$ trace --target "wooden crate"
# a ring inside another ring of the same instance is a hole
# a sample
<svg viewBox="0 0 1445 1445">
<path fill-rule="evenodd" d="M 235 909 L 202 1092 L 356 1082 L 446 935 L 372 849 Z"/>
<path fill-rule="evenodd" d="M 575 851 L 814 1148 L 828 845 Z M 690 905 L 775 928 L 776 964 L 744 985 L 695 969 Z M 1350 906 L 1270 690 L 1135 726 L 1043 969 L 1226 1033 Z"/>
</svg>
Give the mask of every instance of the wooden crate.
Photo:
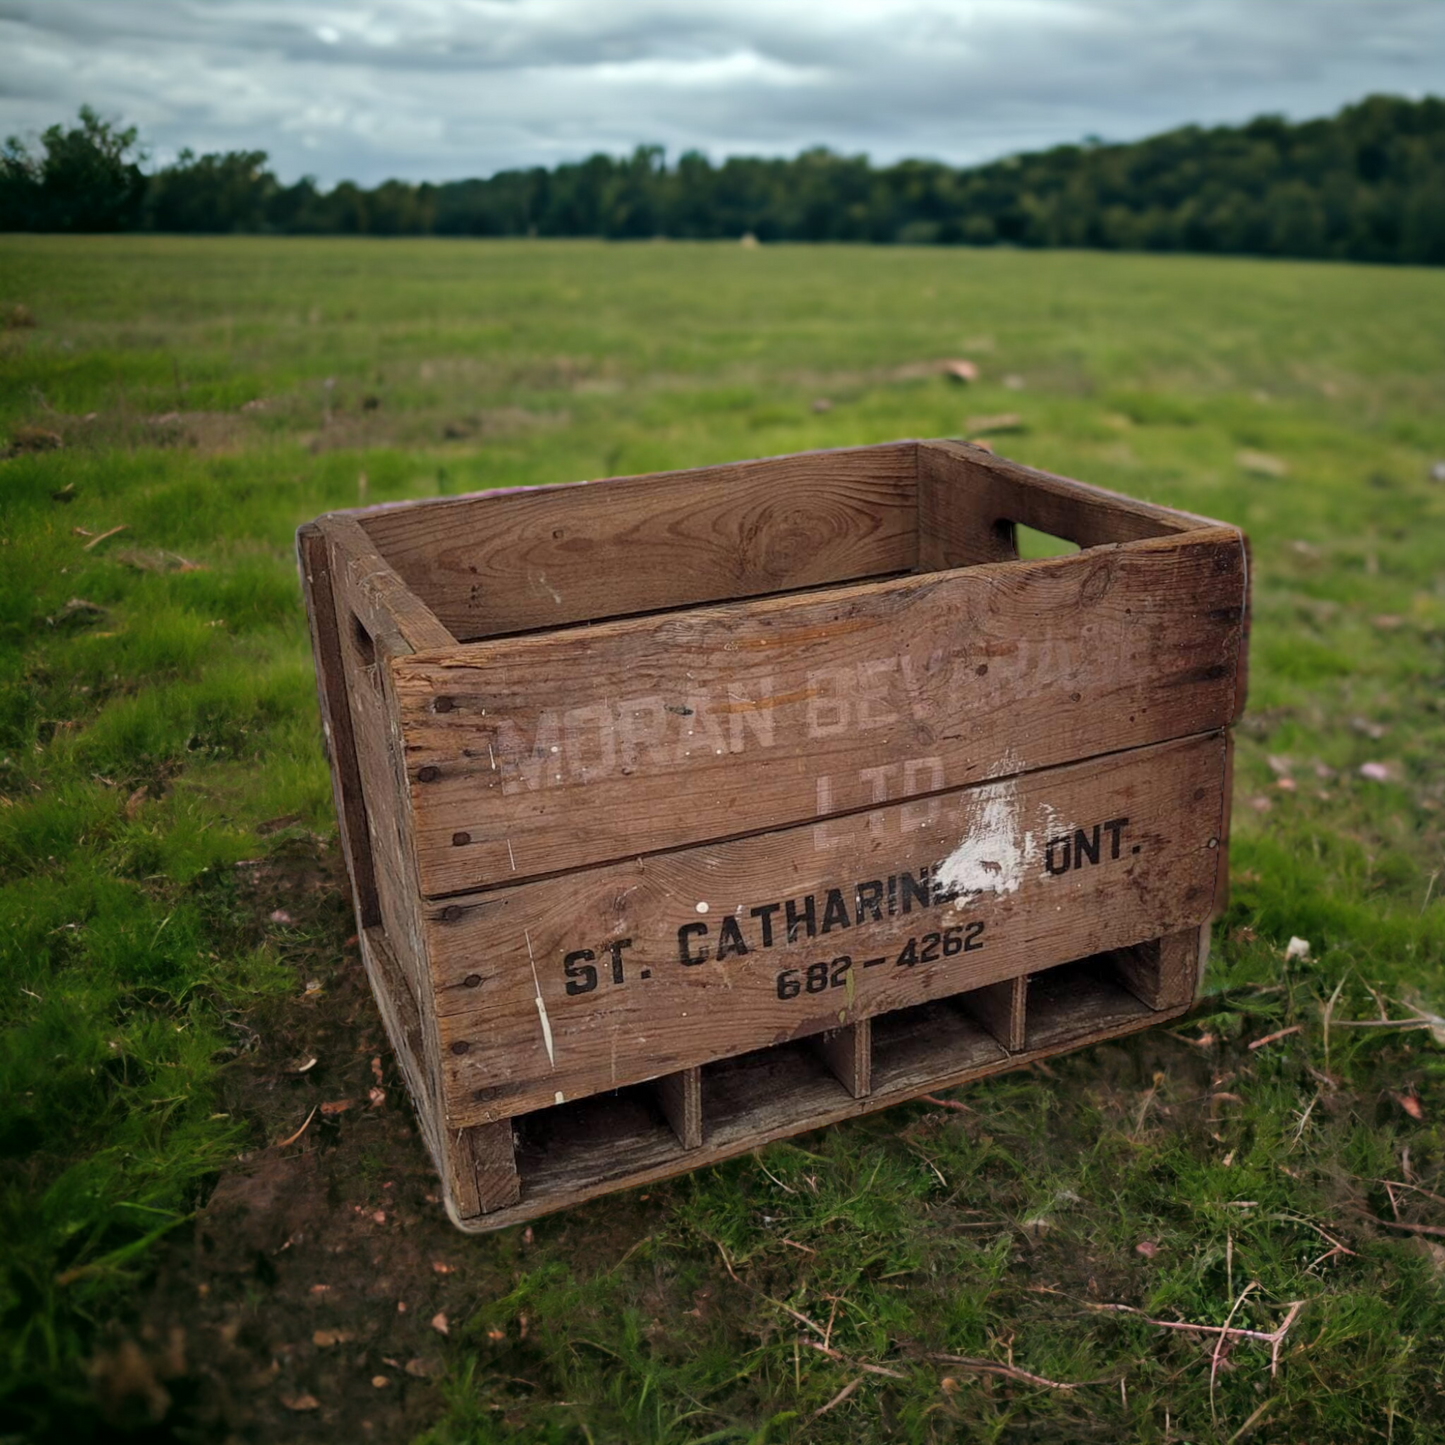
<svg viewBox="0 0 1445 1445">
<path fill-rule="evenodd" d="M 1226 869 L 1232 724 L 1243 705 L 1248 607 L 1248 546 L 1239 530 L 1029 469 L 958 442 L 903 442 L 609 481 L 442 499 L 325 516 L 298 534 L 334 788 L 366 967 L 459 1228 L 488 1229 L 724 1158 L 765 1142 L 1176 1015 L 1191 1004 Z M 1077 554 L 1019 561 L 1017 524 L 1077 543 Z"/>
</svg>

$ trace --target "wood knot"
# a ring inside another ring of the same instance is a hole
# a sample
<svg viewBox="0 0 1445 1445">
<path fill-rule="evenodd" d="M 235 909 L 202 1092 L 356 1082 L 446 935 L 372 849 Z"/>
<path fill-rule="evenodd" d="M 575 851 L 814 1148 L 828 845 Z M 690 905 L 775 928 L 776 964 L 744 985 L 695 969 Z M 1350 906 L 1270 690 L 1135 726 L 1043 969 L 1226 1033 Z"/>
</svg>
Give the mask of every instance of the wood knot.
<svg viewBox="0 0 1445 1445">
<path fill-rule="evenodd" d="M 1091 604 L 1096 603 L 1104 597 L 1112 585 L 1112 568 L 1106 563 L 1094 567 L 1085 577 L 1080 586 L 1079 596 L 1081 602 Z"/>
</svg>

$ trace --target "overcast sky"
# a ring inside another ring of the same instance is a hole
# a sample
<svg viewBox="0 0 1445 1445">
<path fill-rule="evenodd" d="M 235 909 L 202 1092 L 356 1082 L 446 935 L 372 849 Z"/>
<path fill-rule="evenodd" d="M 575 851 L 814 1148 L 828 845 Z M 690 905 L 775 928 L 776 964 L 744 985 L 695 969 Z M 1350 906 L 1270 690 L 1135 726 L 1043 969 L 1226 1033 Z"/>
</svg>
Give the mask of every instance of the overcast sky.
<svg viewBox="0 0 1445 1445">
<path fill-rule="evenodd" d="M 661 143 L 672 156 L 695 147 L 718 159 L 730 154 L 791 154 L 816 143 L 885 160 L 921 155 L 963 164 L 1093 134 L 1122 141 L 1191 121 L 1236 122 L 1268 110 L 1304 119 L 1372 92 L 1445 93 L 1445 0 L 815 0 L 241 0 L 0 0 L 0 134 L 31 136 L 87 103 L 138 126 L 157 161 L 181 149 L 265 148 L 282 177 L 447 179 Z"/>
</svg>

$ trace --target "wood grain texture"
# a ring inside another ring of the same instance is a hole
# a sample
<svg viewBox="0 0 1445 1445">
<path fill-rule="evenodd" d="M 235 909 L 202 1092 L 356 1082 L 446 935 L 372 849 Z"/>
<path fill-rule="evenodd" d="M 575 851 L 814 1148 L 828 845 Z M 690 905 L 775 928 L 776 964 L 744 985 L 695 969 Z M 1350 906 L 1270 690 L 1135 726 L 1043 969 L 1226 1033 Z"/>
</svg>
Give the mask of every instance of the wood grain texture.
<svg viewBox="0 0 1445 1445">
<path fill-rule="evenodd" d="M 322 519 L 320 525 L 330 542 L 337 569 L 344 572 L 352 611 L 374 640 L 387 640 L 393 653 L 452 646 L 456 639 L 412 592 L 388 562 L 384 560 L 363 528 L 348 514 L 332 514 Z"/>
<path fill-rule="evenodd" d="M 490 1213 L 519 1203 L 521 1185 L 515 1157 L 512 1125 L 510 1120 L 451 1131 L 448 1140 L 446 1183 L 449 1200 L 453 1201 L 456 1214 L 462 1220 Z"/>
<path fill-rule="evenodd" d="M 1185 930 L 1118 953 L 1115 957 L 1115 968 L 1125 986 L 1150 1008 L 1156 1010 L 1188 1006 L 1195 998 L 1210 930 L 1206 927 Z"/>
<path fill-rule="evenodd" d="M 410 658 L 395 671 L 423 892 L 434 897 L 809 819 L 1223 726 L 1231 719 L 1240 654 L 1243 581 L 1237 533 L 1219 528 L 1037 562 L 981 567 L 464 646 Z"/>
<path fill-rule="evenodd" d="M 698 1067 L 659 1077 L 654 1086 L 659 1104 L 680 1145 L 687 1150 L 698 1150 L 703 1144 L 703 1119 L 701 1089 L 701 1072 Z"/>
<path fill-rule="evenodd" d="M 1021 975 L 973 991 L 960 998 L 961 1005 L 976 1018 L 1002 1047 L 1010 1052 L 1020 1052 L 1025 1046 L 1027 976 Z"/>
<path fill-rule="evenodd" d="M 440 1114 L 440 1042 L 435 1013 L 433 975 L 427 955 L 411 816 L 407 801 L 399 713 L 391 682 L 396 658 L 410 655 L 410 646 L 399 628 L 377 625 L 375 632 L 358 633 L 352 620 L 370 608 L 367 577 L 375 581 L 376 571 L 358 573 L 348 565 L 344 544 L 323 527 L 329 553 L 341 675 L 347 701 L 376 899 L 377 924 L 414 1000 L 419 1026 L 421 1072 L 435 1108 Z"/>
<path fill-rule="evenodd" d="M 871 1091 L 871 1019 L 864 1018 L 854 1023 L 814 1035 L 811 1042 L 827 1066 L 852 1098 L 865 1097 Z"/>
<path fill-rule="evenodd" d="M 355 741 L 348 698 L 334 590 L 332 585 L 330 549 L 323 531 L 313 523 L 297 530 L 298 561 L 312 644 L 324 749 L 328 760 L 340 838 L 360 934 L 380 922 L 380 912 Z"/>
<path fill-rule="evenodd" d="M 458 638 L 471 639 L 912 570 L 916 561 L 916 442 L 884 446 L 822 452 L 581 484 L 437 500 L 355 514 L 381 553 L 422 603 Z"/>
<path fill-rule="evenodd" d="M 1224 738 L 1216 733 L 942 794 L 926 810 L 902 803 L 831 820 L 824 847 L 809 826 L 687 849 L 426 906 L 426 926 L 434 972 L 449 1125 L 483 1122 L 616 1087 L 999 981 L 1085 953 L 1125 947 L 1205 922 L 1212 908 L 1225 755 Z M 950 876 L 995 890 L 951 900 L 938 897 Z"/>
</svg>

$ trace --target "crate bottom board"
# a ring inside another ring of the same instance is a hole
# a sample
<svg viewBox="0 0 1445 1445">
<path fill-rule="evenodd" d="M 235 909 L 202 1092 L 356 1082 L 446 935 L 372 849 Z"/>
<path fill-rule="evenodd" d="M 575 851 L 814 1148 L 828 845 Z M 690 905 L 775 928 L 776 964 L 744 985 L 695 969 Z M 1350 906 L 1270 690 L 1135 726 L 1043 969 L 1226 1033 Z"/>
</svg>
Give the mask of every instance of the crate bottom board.
<svg viewBox="0 0 1445 1445">
<path fill-rule="evenodd" d="M 662 1108 L 653 1084 L 641 1084 L 519 1117 L 514 1123 L 520 1201 L 483 1215 L 451 1218 L 465 1232 L 490 1232 L 622 1189 L 644 1185 L 723 1161 L 763 1145 L 1021 1065 L 1076 1046 L 1121 1036 L 1183 1013 L 1188 1003 L 1155 1011 L 1129 991 L 1115 975 L 1111 954 L 1059 966 L 1031 977 L 1024 1049 L 1010 1053 L 966 1010 L 968 994 L 915 1006 L 872 1019 L 872 1089 L 865 1097 L 853 1098 L 809 1040 L 786 1043 L 701 1067 L 703 1142 L 699 1148 L 685 1149 Z"/>
</svg>

